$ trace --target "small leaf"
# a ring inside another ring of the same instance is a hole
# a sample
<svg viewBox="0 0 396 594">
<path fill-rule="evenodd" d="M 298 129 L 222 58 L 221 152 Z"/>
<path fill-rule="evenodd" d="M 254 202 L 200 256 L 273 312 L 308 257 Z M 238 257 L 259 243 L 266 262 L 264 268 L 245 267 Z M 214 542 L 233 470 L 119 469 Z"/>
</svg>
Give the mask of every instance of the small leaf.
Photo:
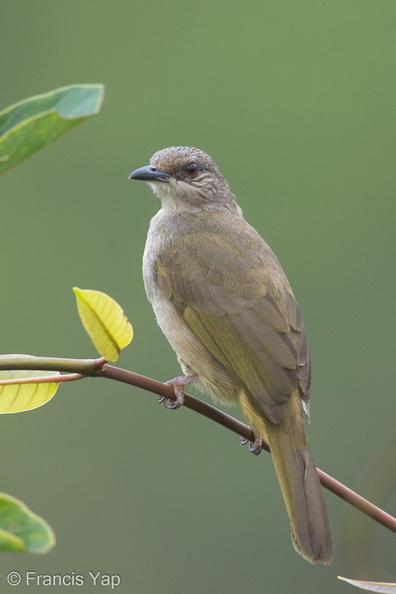
<svg viewBox="0 0 396 594">
<path fill-rule="evenodd" d="M 0 380 L 14 380 L 23 379 L 24 383 L 0 384 L 0 414 L 21 412 L 31 410 L 46 404 L 55 394 L 59 384 L 55 382 L 41 383 L 34 381 L 30 383 L 25 383 L 28 378 L 44 378 L 44 377 L 60 375 L 58 372 L 54 372 L 30 370 L 0 370 Z M 35 357 L 27 355 L 17 355 L 26 359 L 28 361 L 36 358 Z M 2 360 L 12 357 L 16 355 L 2 355 L 0 358 Z"/>
<path fill-rule="evenodd" d="M 9 495 L 0 492 L 0 551 L 15 551 L 35 553 L 47 553 L 55 544 L 55 537 L 52 530 L 45 520 L 33 512 L 21 501 Z"/>
<path fill-rule="evenodd" d="M 82 290 L 75 287 L 73 290 L 76 295 L 78 311 L 84 327 L 91 339 L 98 352 L 108 361 L 116 361 L 122 349 L 126 347 L 131 341 L 133 336 L 133 329 L 127 318 L 118 303 L 106 294 L 95 290 Z"/>
<path fill-rule="evenodd" d="M 103 102 L 104 90 L 103 85 L 97 84 L 89 85 L 73 85 L 65 87 L 40 95 L 32 97 L 17 103 L 0 112 L 0 176 L 16 166 L 16 165 L 88 118 L 98 113 Z"/>
<path fill-rule="evenodd" d="M 358 588 L 375 592 L 391 594 L 396 594 L 396 583 L 372 582 L 366 581 L 354 580 L 338 576 L 338 579 L 342 580 L 353 585 Z"/>
</svg>

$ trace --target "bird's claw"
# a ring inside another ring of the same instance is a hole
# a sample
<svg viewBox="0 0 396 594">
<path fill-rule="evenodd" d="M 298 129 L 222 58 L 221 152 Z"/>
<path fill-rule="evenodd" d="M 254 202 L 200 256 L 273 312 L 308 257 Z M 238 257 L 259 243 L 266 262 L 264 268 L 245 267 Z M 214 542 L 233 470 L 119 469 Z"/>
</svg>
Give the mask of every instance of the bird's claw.
<svg viewBox="0 0 396 594">
<path fill-rule="evenodd" d="M 263 448 L 263 440 L 261 437 L 257 436 L 253 442 L 249 444 L 249 451 L 255 455 L 259 455 L 261 452 Z"/>
<path fill-rule="evenodd" d="M 174 393 L 177 399 L 173 400 L 165 397 L 162 400 L 164 407 L 170 410 L 175 410 L 181 407 L 184 403 L 184 385 L 178 384 L 172 380 L 164 383 L 173 385 Z"/>
<path fill-rule="evenodd" d="M 184 391 L 187 384 L 193 383 L 198 380 L 196 376 L 181 376 L 165 382 L 166 385 L 172 385 L 176 398 L 173 400 L 169 398 L 162 396 L 157 396 L 157 401 L 164 404 L 166 408 L 171 410 L 175 410 L 179 408 L 184 405 L 185 397 Z"/>
<path fill-rule="evenodd" d="M 254 442 L 250 442 L 249 447 L 249 451 L 255 455 L 257 455 L 262 451 L 263 447 L 263 441 L 261 437 L 257 436 L 256 435 Z M 242 436 L 241 435 L 239 439 L 241 445 L 246 445 L 250 440 Z"/>
<path fill-rule="evenodd" d="M 165 408 L 169 409 L 174 410 L 180 407 L 184 404 L 184 395 L 180 398 L 176 398 L 176 400 L 174 400 L 167 398 L 163 396 L 157 396 L 157 402 L 162 403 L 164 404 Z"/>
</svg>

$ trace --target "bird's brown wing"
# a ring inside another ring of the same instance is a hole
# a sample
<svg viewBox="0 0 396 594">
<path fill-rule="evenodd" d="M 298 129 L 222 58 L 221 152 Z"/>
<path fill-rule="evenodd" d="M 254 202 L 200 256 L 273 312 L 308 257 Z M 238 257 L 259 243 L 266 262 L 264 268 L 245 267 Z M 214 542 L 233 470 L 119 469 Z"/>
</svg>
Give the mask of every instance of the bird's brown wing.
<svg viewBox="0 0 396 594">
<path fill-rule="evenodd" d="M 258 234 L 231 233 L 225 229 L 223 235 L 218 229 L 216 234 L 202 232 L 184 237 L 162 254 L 157 263 L 157 282 L 164 295 L 169 299 L 196 336 L 207 349 L 244 388 L 272 422 L 277 423 L 281 420 L 281 405 L 298 386 L 303 400 L 308 404 L 310 385 L 309 350 L 298 307 L 285 276 L 274 254 Z"/>
</svg>

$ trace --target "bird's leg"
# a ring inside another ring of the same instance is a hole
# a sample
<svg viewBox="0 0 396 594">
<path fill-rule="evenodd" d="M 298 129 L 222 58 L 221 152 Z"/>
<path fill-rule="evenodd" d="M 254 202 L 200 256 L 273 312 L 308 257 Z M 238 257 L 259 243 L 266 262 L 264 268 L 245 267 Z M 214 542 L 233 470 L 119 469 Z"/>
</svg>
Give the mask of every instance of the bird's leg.
<svg viewBox="0 0 396 594">
<path fill-rule="evenodd" d="M 168 398 L 161 396 L 157 397 L 158 402 L 162 402 L 166 408 L 171 409 L 176 409 L 180 407 L 184 404 L 184 398 L 185 386 L 189 384 L 197 382 L 199 376 L 194 375 L 190 376 L 180 376 L 166 382 L 164 383 L 167 385 L 172 385 L 176 399 L 177 400 L 172 400 Z"/>
<path fill-rule="evenodd" d="M 261 437 L 259 436 L 255 436 L 255 438 L 254 442 L 250 443 L 249 447 L 249 451 L 255 455 L 256 455 L 260 454 L 263 448 L 263 441 Z M 243 437 L 240 437 L 240 441 L 241 445 L 245 445 L 247 444 L 249 440 Z"/>
</svg>

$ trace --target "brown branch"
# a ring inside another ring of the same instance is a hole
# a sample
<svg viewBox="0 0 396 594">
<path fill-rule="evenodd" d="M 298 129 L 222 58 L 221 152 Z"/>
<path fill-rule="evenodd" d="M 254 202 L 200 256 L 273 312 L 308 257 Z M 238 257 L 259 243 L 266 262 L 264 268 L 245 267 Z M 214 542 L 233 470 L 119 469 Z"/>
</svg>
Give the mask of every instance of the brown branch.
<svg viewBox="0 0 396 594">
<path fill-rule="evenodd" d="M 396 519 L 392 516 L 318 468 L 319 477 L 322 485 L 330 491 L 390 530 L 396 533 Z M 130 384 L 174 401 L 175 397 L 173 387 L 135 373 L 106 364 L 95 374 L 100 376 Z M 252 442 L 254 442 L 255 437 L 250 427 L 222 411 L 208 404 L 189 395 L 185 394 L 184 406 L 210 419 Z M 271 452 L 268 444 L 263 442 L 264 450 Z"/>
<path fill-rule="evenodd" d="M 58 371 L 65 373 L 80 374 L 81 378 L 88 376 L 93 377 L 102 377 L 126 383 L 172 400 L 176 399 L 172 386 L 159 382 L 147 377 L 107 364 L 103 358 L 82 360 L 61 358 L 4 356 L 0 358 L 0 370 L 25 369 L 34 369 Z M 392 516 L 359 495 L 326 473 L 318 469 L 320 480 L 323 486 L 345 501 L 390 530 L 396 533 L 396 519 Z M 254 442 L 255 437 L 250 427 L 217 408 L 186 394 L 185 397 L 184 406 L 212 420 L 248 440 Z M 263 446 L 266 451 L 270 452 L 269 446 L 264 441 Z M 63 382 L 68 376 L 62 376 Z M 75 376 L 68 379 L 79 379 Z"/>
</svg>

